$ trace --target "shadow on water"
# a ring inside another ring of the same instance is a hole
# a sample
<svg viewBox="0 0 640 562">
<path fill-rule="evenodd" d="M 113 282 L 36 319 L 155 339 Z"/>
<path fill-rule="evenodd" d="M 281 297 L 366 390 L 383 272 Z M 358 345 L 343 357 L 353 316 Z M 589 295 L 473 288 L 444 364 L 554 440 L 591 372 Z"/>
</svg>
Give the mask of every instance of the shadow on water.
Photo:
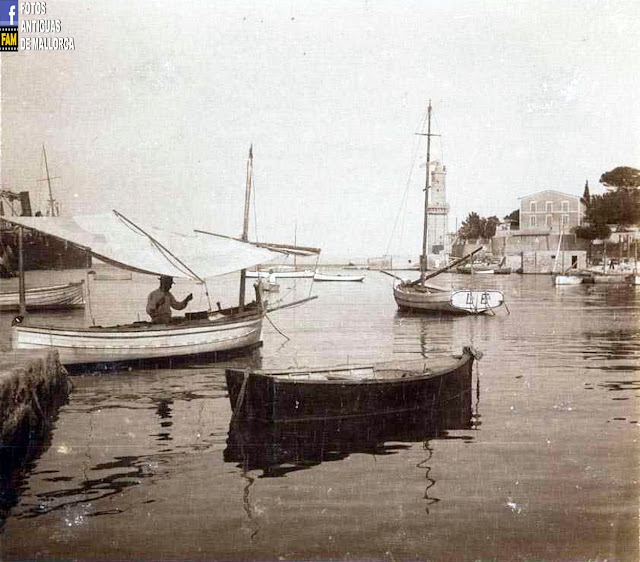
<svg viewBox="0 0 640 562">
<path fill-rule="evenodd" d="M 0 533 L 12 509 L 17 504 L 26 485 L 28 476 L 35 468 L 38 460 L 51 446 L 53 430 L 57 421 L 60 408 L 68 401 L 68 389 L 66 388 L 52 394 L 50 399 L 42 403 L 43 416 L 29 416 L 15 434 L 10 442 L 0 444 Z"/>
<path fill-rule="evenodd" d="M 476 430 L 480 422 L 477 407 L 479 399 L 479 384 L 476 385 L 476 405 L 472 408 L 473 394 L 471 377 L 458 396 L 428 411 L 352 419 L 329 419 L 316 421 L 268 425 L 240 420 L 230 422 L 224 461 L 237 464 L 241 471 L 240 476 L 245 482 L 243 489 L 243 508 L 250 526 L 252 540 L 260 531 L 259 517 L 252 500 L 254 487 L 261 478 L 282 478 L 294 472 L 314 468 L 324 463 L 341 461 L 355 454 L 378 456 L 396 455 L 412 448 L 413 444 L 420 443 L 427 456 L 415 466 L 424 472 L 425 484 L 423 496 L 426 514 L 432 505 L 441 500 L 432 494 L 437 482 L 430 476 L 433 451 L 432 440 L 458 439 L 468 441 L 474 441 L 472 434 L 453 436 L 449 430 Z"/>
<path fill-rule="evenodd" d="M 272 425 L 244 420 L 231 420 L 224 457 L 225 462 L 235 463 L 252 486 L 256 477 L 247 473 L 258 470 L 263 472 L 256 478 L 271 478 L 284 477 L 293 472 L 313 468 L 323 463 L 341 461 L 354 454 L 365 454 L 379 456 L 398 454 L 415 443 L 422 443 L 429 456 L 418 465 L 429 472 L 428 462 L 432 452 L 429 443 L 435 439 L 454 439 L 473 440 L 471 434 L 463 436 L 451 436 L 448 432 L 452 430 L 474 430 L 479 424 L 477 405 L 479 398 L 479 385 L 476 386 L 476 405 L 472 408 L 473 394 L 472 378 L 469 378 L 460 394 L 428 411 L 353 419 L 326 419 L 314 421 L 285 423 Z M 436 483 L 431 482 L 427 490 Z"/>
</svg>

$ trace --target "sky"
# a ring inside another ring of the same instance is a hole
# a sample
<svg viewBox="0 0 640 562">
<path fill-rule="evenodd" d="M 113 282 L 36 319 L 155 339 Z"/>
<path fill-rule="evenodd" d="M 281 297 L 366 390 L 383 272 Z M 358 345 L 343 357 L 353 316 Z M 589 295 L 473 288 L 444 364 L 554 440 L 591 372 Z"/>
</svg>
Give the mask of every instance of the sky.
<svg viewBox="0 0 640 562">
<path fill-rule="evenodd" d="M 325 256 L 372 257 L 387 253 L 417 255 L 421 245 L 425 147 L 421 132 L 429 99 L 433 106 L 432 158 L 445 164 L 451 231 L 471 212 L 502 217 L 518 208 L 520 197 L 548 188 L 580 196 L 588 179 L 592 194 L 605 191 L 598 182 L 601 173 L 621 165 L 640 168 L 640 5 L 636 0 L 408 1 L 207 1 L 47 0 L 45 18 L 61 20 L 60 37 L 74 37 L 75 51 L 24 51 L 1 54 L 1 188 L 31 191 L 36 208 L 47 198 L 42 146 L 46 149 L 53 190 L 63 215 L 117 210 L 133 219 L 172 229 L 199 228 L 231 235 L 241 234 L 247 155 L 253 144 L 255 194 L 251 208 L 251 239 L 321 247 Z"/>
</svg>

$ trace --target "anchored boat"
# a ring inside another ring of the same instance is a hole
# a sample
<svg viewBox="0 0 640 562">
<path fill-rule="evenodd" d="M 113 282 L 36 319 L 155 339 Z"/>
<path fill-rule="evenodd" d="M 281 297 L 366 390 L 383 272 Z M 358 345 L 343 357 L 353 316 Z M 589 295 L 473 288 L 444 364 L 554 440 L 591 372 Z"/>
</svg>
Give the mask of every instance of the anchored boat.
<svg viewBox="0 0 640 562">
<path fill-rule="evenodd" d="M 239 307 L 197 312 L 173 319 L 168 325 L 139 322 L 119 326 L 61 327 L 33 323 L 19 316 L 12 328 L 12 345 L 14 349 L 32 349 L 53 348 L 58 350 L 63 365 L 107 364 L 163 358 L 174 358 L 216 353 L 250 347 L 260 342 L 262 322 L 265 308 L 258 293 L 255 303 L 245 305 L 242 294 Z M 202 284 L 206 288 L 206 278 L 233 272 L 278 257 L 276 253 L 228 238 L 196 233 L 178 234 L 138 225 L 116 211 L 111 214 L 63 218 L 57 217 L 47 218 L 12 217 L 7 220 L 19 226 L 37 230 L 80 246 L 100 260 L 132 271 L 190 279 Z"/>
<path fill-rule="evenodd" d="M 80 308 L 84 307 L 84 280 L 79 282 L 27 289 L 25 291 L 25 302 L 26 310 L 31 311 L 53 310 L 75 308 Z M 0 293 L 0 311 L 19 311 L 20 307 L 20 291 L 15 292 L 10 292 Z"/>
<path fill-rule="evenodd" d="M 425 201 L 422 243 L 422 253 L 420 261 L 420 279 L 416 281 L 408 281 L 402 280 L 393 287 L 395 301 L 400 309 L 431 313 L 472 314 L 480 314 L 496 308 L 504 304 L 504 295 L 499 291 L 493 290 L 449 289 L 425 283 L 427 280 L 462 263 L 478 252 L 481 248 L 477 249 L 463 258 L 427 276 L 428 233 L 429 198 L 430 182 L 430 151 L 431 129 L 431 119 L 432 107 L 429 101 L 428 112 L 428 130 L 426 134 L 427 142 Z"/>
<path fill-rule="evenodd" d="M 235 417 L 270 423 L 302 422 L 318 420 L 357 418 L 374 415 L 389 415 L 432 409 L 438 401 L 458 395 L 471 376 L 473 361 L 480 354 L 466 346 L 459 356 L 347 366 L 340 366 L 299 370 L 257 370 L 229 369 L 225 371 L 231 406 Z"/>
<path fill-rule="evenodd" d="M 338 274 L 322 272 L 316 272 L 314 275 L 314 281 L 325 282 L 362 282 L 366 276 L 364 275 L 342 274 Z"/>
</svg>

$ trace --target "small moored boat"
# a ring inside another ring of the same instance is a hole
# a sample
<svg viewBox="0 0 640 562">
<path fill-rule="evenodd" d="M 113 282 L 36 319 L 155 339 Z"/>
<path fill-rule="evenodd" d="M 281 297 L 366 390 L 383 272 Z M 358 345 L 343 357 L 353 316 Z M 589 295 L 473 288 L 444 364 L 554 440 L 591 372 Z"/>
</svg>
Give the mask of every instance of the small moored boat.
<svg viewBox="0 0 640 562">
<path fill-rule="evenodd" d="M 271 274 L 276 278 L 280 279 L 283 278 L 310 278 L 314 277 L 314 273 L 312 270 L 286 271 L 281 271 L 270 273 L 269 271 L 260 270 L 256 271 L 246 271 L 246 278 L 260 278 L 264 279 L 269 278 Z"/>
<path fill-rule="evenodd" d="M 342 419 L 376 415 L 388 415 L 429 409 L 448 395 L 455 396 L 471 376 L 473 362 L 478 353 L 470 347 L 465 347 L 461 355 L 457 356 L 350 366 L 341 366 L 300 370 L 260 370 L 226 369 L 226 380 L 234 416 L 270 423 L 298 422 L 325 419 Z"/>
<path fill-rule="evenodd" d="M 79 282 L 27 289 L 25 293 L 26 310 L 30 311 L 78 308 L 84 307 L 84 280 Z M 12 292 L 0 293 L 0 311 L 19 311 L 19 292 Z"/>
<path fill-rule="evenodd" d="M 316 272 L 314 276 L 314 281 L 327 282 L 362 282 L 366 276 L 363 275 L 341 274 L 335 274 L 319 272 Z"/>
</svg>

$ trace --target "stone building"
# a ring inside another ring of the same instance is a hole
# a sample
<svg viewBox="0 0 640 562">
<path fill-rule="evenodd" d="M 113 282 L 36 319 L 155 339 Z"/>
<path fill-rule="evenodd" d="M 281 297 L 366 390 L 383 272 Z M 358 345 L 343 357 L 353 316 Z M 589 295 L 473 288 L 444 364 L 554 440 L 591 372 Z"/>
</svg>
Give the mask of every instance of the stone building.
<svg viewBox="0 0 640 562">
<path fill-rule="evenodd" d="M 567 233 L 573 228 L 582 224 L 585 211 L 585 207 L 578 196 L 568 194 L 553 190 L 546 190 L 520 198 L 520 222 L 519 229 L 523 231 L 535 231 L 546 232 L 553 231 L 558 232 L 563 231 Z"/>
<path fill-rule="evenodd" d="M 430 164 L 430 187 L 428 211 L 427 228 L 428 254 L 438 254 L 448 251 L 448 224 L 449 206 L 446 196 L 446 167 L 438 161 L 432 161 Z"/>
</svg>

